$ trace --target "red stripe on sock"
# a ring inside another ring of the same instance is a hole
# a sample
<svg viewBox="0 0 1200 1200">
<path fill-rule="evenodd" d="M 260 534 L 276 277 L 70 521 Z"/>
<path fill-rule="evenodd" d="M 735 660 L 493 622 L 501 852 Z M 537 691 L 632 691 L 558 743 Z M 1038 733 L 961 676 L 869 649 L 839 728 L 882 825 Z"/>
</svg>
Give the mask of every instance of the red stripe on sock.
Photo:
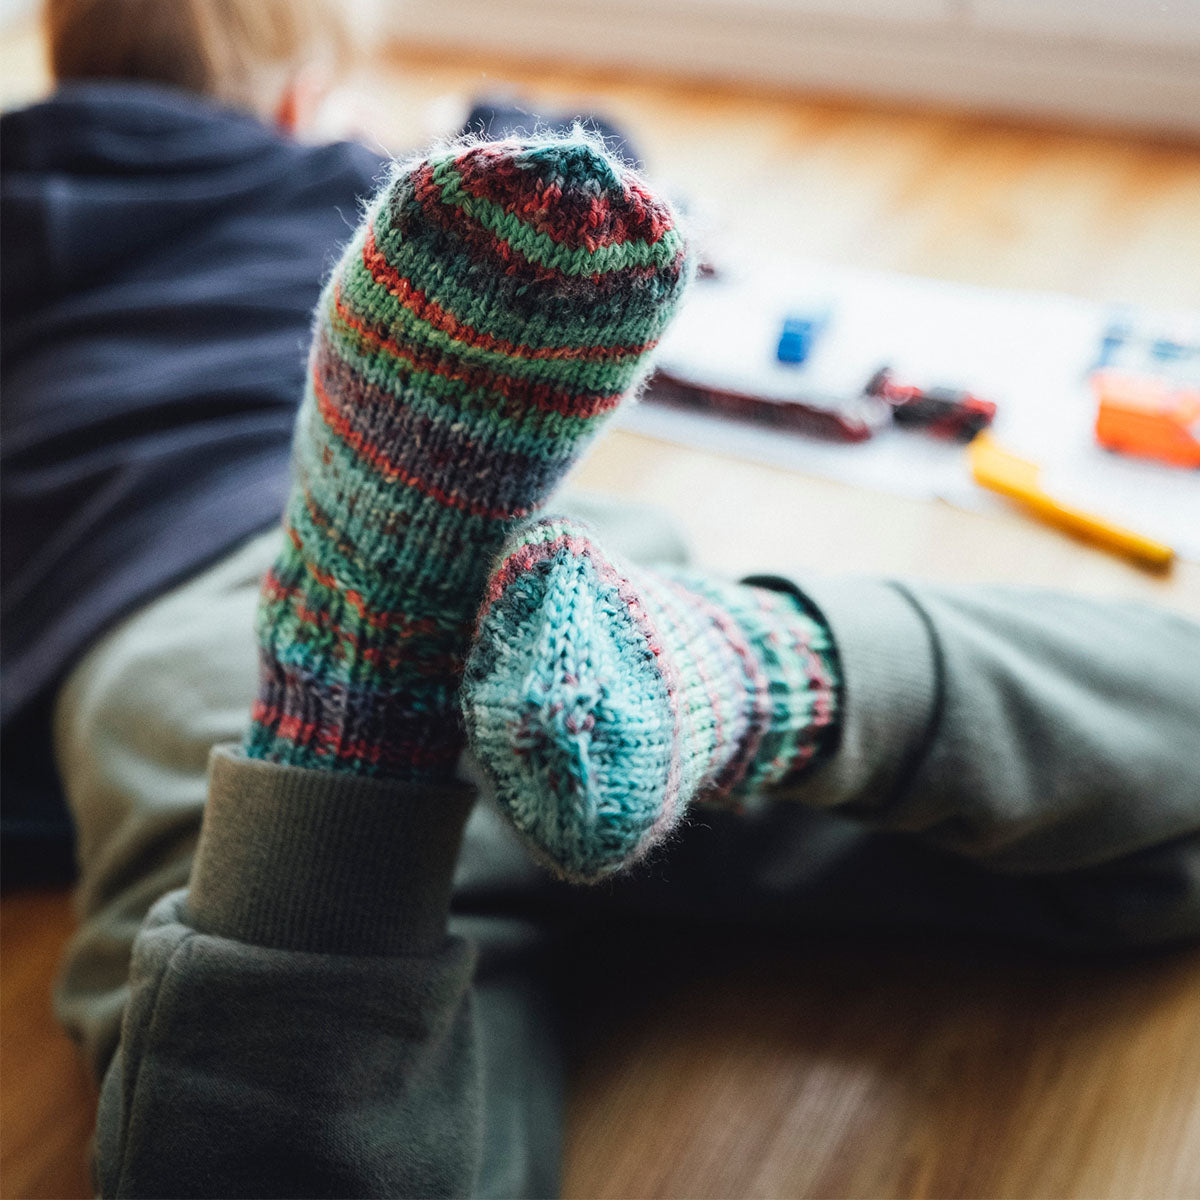
<svg viewBox="0 0 1200 1200">
<path fill-rule="evenodd" d="M 322 386 L 318 371 L 313 367 L 312 380 L 320 414 L 330 428 L 357 454 L 379 473 L 388 479 L 412 488 L 441 504 L 472 516 L 495 520 L 507 520 L 523 518 L 533 511 L 529 506 L 510 509 L 495 508 L 457 495 L 430 483 L 392 462 L 384 451 L 355 431 L 348 420 L 340 413 Z"/>
<path fill-rule="evenodd" d="M 603 345 L 548 347 L 529 347 L 498 338 L 464 323 L 429 297 L 389 263 L 377 246 L 373 228 L 369 226 L 364 241 L 362 256 L 363 264 L 375 281 L 417 316 L 464 345 L 526 360 L 610 361 L 639 356 L 654 348 L 658 339 L 639 345 Z"/>
<path fill-rule="evenodd" d="M 463 658 L 461 653 L 446 652 L 434 655 L 415 655 L 409 640 L 415 636 L 411 630 L 398 631 L 395 636 L 401 640 L 381 646 L 365 644 L 361 635 L 336 622 L 327 611 L 308 607 L 299 602 L 291 602 L 291 611 L 297 619 L 334 638 L 349 647 L 353 655 L 353 661 L 365 664 L 377 670 L 383 669 L 393 673 L 402 663 L 411 677 L 441 678 L 462 672 Z M 335 655 L 343 661 L 350 661 L 343 655 Z"/>
<path fill-rule="evenodd" d="M 564 281 L 576 283 L 585 279 L 598 286 L 608 280 L 648 279 L 659 273 L 660 268 L 653 265 L 623 267 L 616 271 L 574 276 L 533 261 L 492 232 L 456 205 L 446 203 L 427 163 L 412 171 L 414 194 L 424 213 L 434 224 L 470 247 L 500 260 L 508 269 L 508 273 L 536 281 Z M 681 271 L 685 251 L 681 248 L 671 269 L 677 273 Z"/>
<path fill-rule="evenodd" d="M 394 629 L 403 637 L 419 636 L 455 630 L 464 638 L 469 638 L 473 628 L 472 622 L 463 622 L 453 626 L 447 626 L 432 618 L 414 619 L 397 611 L 375 610 L 368 607 L 362 595 L 356 590 L 347 588 L 331 574 L 305 559 L 303 564 L 306 570 L 318 584 L 341 595 L 343 600 L 358 612 L 365 623 L 382 630 Z M 284 585 L 271 571 L 264 580 L 264 591 L 271 586 L 274 595 L 283 600 L 301 594 L 299 586 Z M 305 549 L 303 543 L 294 529 L 288 527 L 285 532 L 303 558 Z"/>
<path fill-rule="evenodd" d="M 532 383 L 486 369 L 470 367 L 455 360 L 449 365 L 446 357 L 420 352 L 404 346 L 358 319 L 343 303 L 340 287 L 335 287 L 334 296 L 335 309 L 341 321 L 370 344 L 406 362 L 416 370 L 433 374 L 445 379 L 499 394 L 522 409 L 532 407 L 544 411 L 585 419 L 610 411 L 620 404 L 624 393 L 599 394 L 566 392 L 543 383 Z"/>
<path fill-rule="evenodd" d="M 741 664 L 754 700 L 753 713 L 741 743 L 716 782 L 717 792 L 726 793 L 732 790 L 744 777 L 759 750 L 769 723 L 769 694 L 770 684 L 744 632 L 725 611 L 705 597 L 670 579 L 668 583 L 704 612 L 727 640 Z"/>
<path fill-rule="evenodd" d="M 592 196 L 575 187 L 567 195 L 556 182 L 530 188 L 530 169 L 513 158 L 512 150 L 501 145 L 473 147 L 456 160 L 455 166 L 465 190 L 473 196 L 492 201 L 560 244 L 573 248 L 584 247 L 594 252 L 597 248 L 639 240 L 654 244 L 675 225 L 670 213 L 633 175 L 622 171 L 620 197 L 606 191 Z"/>
<path fill-rule="evenodd" d="M 308 721 L 288 713 L 279 707 L 256 700 L 251 709 L 252 720 L 270 730 L 273 736 L 280 740 L 311 748 L 314 753 L 337 762 L 357 761 L 376 765 L 423 767 L 444 766 L 457 760 L 459 749 L 457 738 L 440 744 L 428 742 L 407 746 L 402 750 L 379 743 L 360 741 L 342 743 L 342 728 Z"/>
</svg>

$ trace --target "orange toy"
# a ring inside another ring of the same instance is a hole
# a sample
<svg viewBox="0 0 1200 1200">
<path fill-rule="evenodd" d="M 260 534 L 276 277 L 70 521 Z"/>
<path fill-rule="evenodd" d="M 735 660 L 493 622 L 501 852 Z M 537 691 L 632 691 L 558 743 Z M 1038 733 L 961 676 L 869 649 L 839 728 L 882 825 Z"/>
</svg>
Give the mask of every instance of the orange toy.
<svg viewBox="0 0 1200 1200">
<path fill-rule="evenodd" d="M 1111 370 L 1104 370 L 1093 373 L 1092 385 L 1099 404 L 1096 426 L 1096 439 L 1107 448 L 1133 455 L 1155 458 L 1179 466 L 1200 468 L 1200 388 L 1176 385 L 1166 380 Z"/>
</svg>

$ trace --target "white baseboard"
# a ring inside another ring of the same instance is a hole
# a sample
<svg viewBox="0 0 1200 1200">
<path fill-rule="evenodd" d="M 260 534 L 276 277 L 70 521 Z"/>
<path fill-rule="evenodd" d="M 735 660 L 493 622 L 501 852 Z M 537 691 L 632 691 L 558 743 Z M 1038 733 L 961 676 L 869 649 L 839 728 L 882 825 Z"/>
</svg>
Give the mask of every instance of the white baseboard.
<svg viewBox="0 0 1200 1200">
<path fill-rule="evenodd" d="M 905 19 L 865 14 L 860 4 L 854 18 L 835 16 L 775 1 L 711 0 L 440 0 L 437 4 L 399 5 L 392 33 L 399 41 L 451 51 L 628 70 L 637 69 L 725 81 L 789 87 L 903 103 L 937 104 L 963 110 L 1130 128 L 1179 135 L 1200 135 L 1200 47 L 1191 35 L 1158 44 L 974 24 L 968 6 L 947 0 L 945 10 L 918 7 Z"/>
</svg>

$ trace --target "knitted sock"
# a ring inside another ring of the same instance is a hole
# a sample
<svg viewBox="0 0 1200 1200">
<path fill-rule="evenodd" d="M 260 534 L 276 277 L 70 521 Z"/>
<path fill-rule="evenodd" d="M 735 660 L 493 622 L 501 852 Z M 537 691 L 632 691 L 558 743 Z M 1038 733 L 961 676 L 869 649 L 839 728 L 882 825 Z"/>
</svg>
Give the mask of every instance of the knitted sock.
<svg viewBox="0 0 1200 1200">
<path fill-rule="evenodd" d="M 249 756 L 297 765 L 426 781 L 449 777 L 464 739 L 457 695 L 467 647 L 493 558 L 514 526 L 545 500 L 611 411 L 648 371 L 648 356 L 678 302 L 689 273 L 684 244 L 669 208 L 596 142 L 579 135 L 449 147 L 395 171 L 337 267 L 318 307 L 308 383 L 294 440 L 292 492 L 285 515 L 286 544 L 264 583 L 258 618 L 262 682 L 244 748 Z"/>
<path fill-rule="evenodd" d="M 829 631 L 790 594 L 714 580 L 695 572 L 634 569 L 605 554 L 583 529 L 562 519 L 543 519 L 517 532 L 493 571 L 468 667 L 462 701 L 471 747 L 492 783 L 498 800 L 537 855 L 568 879 L 593 880 L 633 862 L 666 836 L 693 799 L 734 800 L 794 779 L 817 755 L 836 718 L 836 662 Z"/>
</svg>

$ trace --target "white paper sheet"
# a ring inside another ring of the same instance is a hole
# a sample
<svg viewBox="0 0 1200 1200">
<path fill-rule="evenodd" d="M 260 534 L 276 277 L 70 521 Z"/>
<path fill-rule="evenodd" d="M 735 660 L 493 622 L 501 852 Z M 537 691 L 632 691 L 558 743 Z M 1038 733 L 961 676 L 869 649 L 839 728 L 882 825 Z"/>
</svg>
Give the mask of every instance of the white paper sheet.
<svg viewBox="0 0 1200 1200">
<path fill-rule="evenodd" d="M 691 375 L 701 370 L 712 386 L 767 396 L 803 395 L 807 389 L 853 395 L 879 365 L 889 364 L 903 382 L 964 387 L 998 404 L 995 438 L 1007 449 L 1042 465 L 1045 489 L 1054 496 L 1172 545 L 1182 557 L 1200 560 L 1200 472 L 1108 453 L 1094 439 L 1095 402 L 1087 380 L 1112 310 L 1098 304 L 1051 294 L 991 290 L 909 277 L 795 264 L 750 272 L 739 281 L 699 282 L 660 350 L 660 363 Z M 967 509 L 987 509 L 1005 504 L 970 480 L 963 445 L 913 431 L 887 427 L 867 442 L 843 444 L 723 417 L 689 412 L 647 401 L 622 411 L 621 426 L 661 438 L 893 493 L 943 499 Z M 829 304 L 833 317 L 804 367 L 789 367 L 775 361 L 775 347 L 784 315 Z M 1142 322 L 1200 339 L 1200 313 L 1142 314 Z"/>
</svg>

